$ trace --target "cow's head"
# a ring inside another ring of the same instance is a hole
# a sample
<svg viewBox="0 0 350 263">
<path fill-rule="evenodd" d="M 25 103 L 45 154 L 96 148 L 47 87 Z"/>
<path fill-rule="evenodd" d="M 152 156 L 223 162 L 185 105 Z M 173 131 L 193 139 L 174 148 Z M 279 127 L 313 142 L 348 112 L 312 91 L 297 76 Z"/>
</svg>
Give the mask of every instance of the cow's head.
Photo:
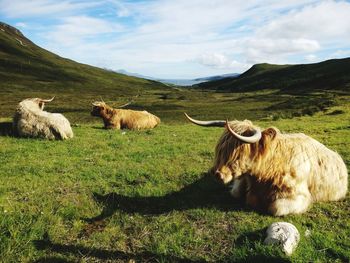
<svg viewBox="0 0 350 263">
<path fill-rule="evenodd" d="M 92 112 L 91 110 L 91 115 L 97 117 L 101 117 L 105 114 L 103 114 L 106 110 L 107 106 L 105 102 L 104 102 L 97 101 L 92 103 L 93 107 Z"/>
<path fill-rule="evenodd" d="M 235 178 L 245 173 L 245 169 L 244 165 L 249 165 L 240 163 L 243 155 L 249 155 L 250 154 L 249 150 L 252 144 L 256 144 L 261 139 L 262 135 L 260 129 L 252 124 L 249 120 L 241 121 L 233 121 L 229 122 L 226 120 L 202 121 L 196 120 L 190 117 L 185 113 L 186 118 L 191 122 L 197 125 L 208 127 L 225 127 L 225 130 L 220 139 L 216 147 L 214 164 L 211 172 L 221 181 L 226 184 L 233 180 Z"/>
<path fill-rule="evenodd" d="M 27 99 L 22 102 L 24 102 L 28 105 L 29 102 L 32 106 L 37 107 L 41 110 L 43 110 L 45 105 L 45 103 L 51 102 L 56 97 L 52 97 L 51 99 L 32 98 Z"/>
<path fill-rule="evenodd" d="M 102 117 L 106 115 L 106 113 L 111 112 L 109 111 L 113 109 L 109 106 L 103 101 L 96 101 L 92 103 L 93 107 L 92 112 L 91 110 L 91 115 L 94 116 L 98 117 Z M 123 108 L 131 104 L 131 101 L 127 103 L 117 107 L 117 109 Z"/>
</svg>

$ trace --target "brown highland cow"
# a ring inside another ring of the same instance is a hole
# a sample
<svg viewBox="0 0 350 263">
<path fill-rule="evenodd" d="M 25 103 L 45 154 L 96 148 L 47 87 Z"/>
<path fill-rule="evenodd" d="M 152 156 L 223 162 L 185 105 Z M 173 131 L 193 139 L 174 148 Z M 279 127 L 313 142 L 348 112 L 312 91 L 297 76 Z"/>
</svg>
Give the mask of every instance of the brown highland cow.
<svg viewBox="0 0 350 263">
<path fill-rule="evenodd" d="M 104 124 L 105 129 L 128 129 L 132 130 L 151 129 L 155 127 L 160 123 L 160 119 L 156 116 L 146 111 L 139 111 L 124 109 L 119 109 L 131 103 L 128 103 L 115 109 L 109 106 L 104 102 L 97 101 L 93 103 L 93 108 L 91 112 L 91 116 L 102 117 Z"/>
</svg>

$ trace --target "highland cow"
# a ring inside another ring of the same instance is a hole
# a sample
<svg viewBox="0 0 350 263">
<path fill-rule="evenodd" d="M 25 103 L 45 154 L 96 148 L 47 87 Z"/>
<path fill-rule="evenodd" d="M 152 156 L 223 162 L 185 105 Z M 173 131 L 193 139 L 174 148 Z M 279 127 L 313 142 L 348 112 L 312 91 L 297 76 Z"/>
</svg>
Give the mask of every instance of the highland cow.
<svg viewBox="0 0 350 263">
<path fill-rule="evenodd" d="M 128 129 L 132 130 L 151 129 L 155 127 L 160 123 L 160 119 L 156 116 L 146 111 L 137 111 L 133 110 L 121 109 L 123 107 L 131 103 L 128 103 L 115 109 L 109 106 L 104 102 L 98 102 L 93 102 L 93 108 L 90 115 L 97 117 L 102 117 L 104 124 L 104 128 L 109 129 Z"/>
<path fill-rule="evenodd" d="M 22 137 L 42 138 L 51 140 L 55 139 L 59 139 L 63 140 L 73 137 L 73 132 L 70 125 L 69 121 L 61 114 L 57 113 L 50 113 L 43 110 L 46 102 L 51 102 L 54 98 L 48 100 L 37 98 L 29 98 L 31 99 L 26 99 L 20 102 L 17 107 L 13 119 L 13 127 L 15 135 Z"/>
<path fill-rule="evenodd" d="M 305 212 L 313 202 L 326 201 L 336 201 L 344 198 L 347 192 L 348 180 L 348 174 L 346 166 L 339 154 L 333 151 L 314 139 L 302 133 L 294 134 L 283 134 L 276 128 L 269 128 L 262 130 L 247 120 L 243 121 L 198 121 L 185 114 L 192 123 L 202 126 L 208 126 L 227 127 L 216 145 L 214 165 L 211 171 L 220 181 L 231 186 L 231 193 L 235 198 L 239 198 L 252 208 L 277 216 L 281 216 L 289 214 L 297 214 Z"/>
</svg>

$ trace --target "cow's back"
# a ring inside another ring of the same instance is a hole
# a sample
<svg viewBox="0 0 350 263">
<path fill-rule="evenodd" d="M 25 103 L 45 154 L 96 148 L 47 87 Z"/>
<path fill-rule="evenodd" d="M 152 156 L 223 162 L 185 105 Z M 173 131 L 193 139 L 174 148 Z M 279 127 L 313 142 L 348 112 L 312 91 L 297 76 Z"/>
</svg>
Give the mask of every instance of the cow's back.
<svg viewBox="0 0 350 263">
<path fill-rule="evenodd" d="M 151 129 L 155 127 L 160 123 L 160 119 L 156 116 L 146 111 L 141 111 L 125 110 L 120 118 L 121 124 L 121 128 L 126 128 L 135 130 L 146 129 Z"/>
<path fill-rule="evenodd" d="M 291 152 L 293 156 L 293 160 L 292 165 L 293 169 L 301 178 L 297 179 L 297 181 L 306 179 L 308 188 L 314 201 L 335 201 L 341 199 L 346 195 L 348 184 L 348 175 L 346 166 L 339 154 L 326 147 L 326 146 L 314 139 L 304 134 L 292 134 L 287 136 L 292 142 L 292 147 Z"/>
<path fill-rule="evenodd" d="M 318 151 L 314 157 L 312 169 L 312 177 L 311 175 L 308 183 L 311 195 L 315 201 L 335 201 L 344 198 L 347 192 L 348 184 L 348 174 L 346 166 L 343 160 L 339 154 L 331 150 L 319 142 L 315 141 L 314 143 L 317 147 Z"/>
</svg>

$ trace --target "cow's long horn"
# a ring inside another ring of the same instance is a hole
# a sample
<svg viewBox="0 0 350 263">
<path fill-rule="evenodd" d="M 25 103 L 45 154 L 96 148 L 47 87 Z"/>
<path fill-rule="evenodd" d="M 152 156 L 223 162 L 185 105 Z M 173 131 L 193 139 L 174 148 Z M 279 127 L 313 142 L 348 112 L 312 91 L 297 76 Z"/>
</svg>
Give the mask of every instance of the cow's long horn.
<svg viewBox="0 0 350 263">
<path fill-rule="evenodd" d="M 55 96 L 50 99 L 40 99 L 41 102 L 46 102 L 44 103 L 50 102 L 54 100 Z"/>
<path fill-rule="evenodd" d="M 233 131 L 228 122 L 228 120 L 226 120 L 226 125 L 225 125 L 229 132 L 235 137 L 241 141 L 247 143 L 254 143 L 260 140 L 260 139 L 262 135 L 260 130 L 254 130 L 254 134 L 252 136 L 246 137 L 248 136 L 243 136 L 238 134 L 234 131 Z"/>
<path fill-rule="evenodd" d="M 117 107 L 118 108 L 122 108 L 127 106 L 131 104 L 133 102 L 131 101 L 127 103 Z"/>
<path fill-rule="evenodd" d="M 184 114 L 189 121 L 195 124 L 200 126 L 211 127 L 224 127 L 226 123 L 224 120 L 220 120 L 204 121 L 196 120 L 192 118 L 185 113 Z"/>
</svg>

